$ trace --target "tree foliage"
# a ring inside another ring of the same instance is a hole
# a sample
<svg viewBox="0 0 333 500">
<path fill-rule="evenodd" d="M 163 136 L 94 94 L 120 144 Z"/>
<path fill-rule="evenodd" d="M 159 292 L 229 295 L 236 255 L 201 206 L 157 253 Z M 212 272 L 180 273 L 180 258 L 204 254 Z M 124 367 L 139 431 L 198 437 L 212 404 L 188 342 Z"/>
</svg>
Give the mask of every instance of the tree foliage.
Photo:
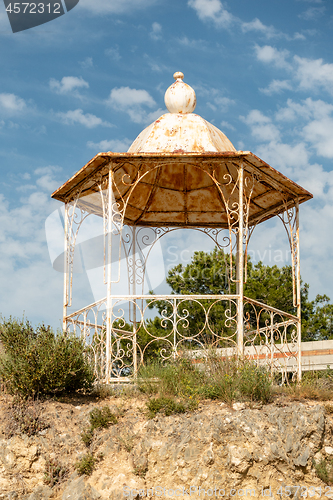
<svg viewBox="0 0 333 500">
<path fill-rule="evenodd" d="M 174 295 L 236 295 L 236 283 L 230 279 L 230 255 L 216 248 L 211 252 L 196 251 L 188 265 L 178 264 L 169 271 L 166 280 Z M 223 338 L 216 347 L 224 347 L 232 344 L 227 340 L 236 332 L 236 306 L 234 301 L 217 301 L 209 313 L 209 325 L 207 325 L 204 309 L 208 310 L 213 300 L 206 299 L 200 300 L 200 304 L 193 297 L 193 300 L 183 299 L 177 310 L 177 340 L 196 334 L 196 341 L 184 341 L 178 347 L 195 348 L 202 344 L 212 344 L 217 337 L 213 334 Z M 244 295 L 285 312 L 296 315 L 296 309 L 293 304 L 293 290 L 292 269 L 289 264 L 282 267 L 264 265 L 261 261 L 255 264 L 248 260 L 246 282 L 244 286 Z M 171 355 L 174 336 L 173 311 L 172 301 L 154 299 L 153 294 L 149 307 L 158 311 L 158 315 L 151 319 L 146 320 L 146 327 L 138 325 L 137 335 L 138 355 L 144 354 L 144 361 L 165 357 Z M 326 295 L 319 295 L 313 300 L 309 301 L 309 286 L 302 282 L 301 289 L 302 341 L 333 339 L 333 306 Z M 255 330 L 258 324 L 252 307 L 245 306 L 249 321 L 247 326 Z M 133 355 L 128 347 L 128 342 L 124 337 L 120 342 L 125 354 L 124 359 L 130 363 Z M 115 322 L 114 327 L 128 332 L 133 332 L 133 325 Z M 263 312 L 260 317 L 259 327 L 263 327 L 270 314 Z M 234 317 L 234 320 L 226 321 L 227 317 Z"/>
<path fill-rule="evenodd" d="M 236 294 L 236 283 L 229 279 L 230 259 L 229 255 L 216 248 L 211 252 L 195 252 L 190 263 L 186 265 L 178 264 L 169 271 L 166 281 L 172 289 L 172 293 L 191 295 L 207 295 Z M 262 302 L 275 308 L 291 314 L 296 314 L 296 309 L 293 304 L 293 294 L 292 271 L 291 265 L 286 265 L 282 267 L 264 265 L 261 261 L 255 264 L 249 259 L 247 265 L 247 279 L 244 285 L 244 296 Z M 309 285 L 301 282 L 302 339 L 306 341 L 313 340 L 322 340 L 333 338 L 333 306 L 326 295 L 318 295 L 313 301 L 309 300 Z M 227 307 L 226 303 L 221 302 L 212 311 L 212 325 L 219 330 L 219 334 L 227 335 L 231 332 L 225 324 L 225 311 Z M 184 305 L 189 306 L 189 326 L 203 326 L 204 318 L 201 307 L 194 303 Z M 163 309 L 168 310 L 168 305 L 163 301 L 155 303 L 160 315 Z M 255 326 L 255 317 L 249 308 L 250 323 Z M 260 319 L 260 326 L 264 325 L 267 315 L 263 314 Z M 155 320 L 155 326 L 159 323 Z"/>
</svg>

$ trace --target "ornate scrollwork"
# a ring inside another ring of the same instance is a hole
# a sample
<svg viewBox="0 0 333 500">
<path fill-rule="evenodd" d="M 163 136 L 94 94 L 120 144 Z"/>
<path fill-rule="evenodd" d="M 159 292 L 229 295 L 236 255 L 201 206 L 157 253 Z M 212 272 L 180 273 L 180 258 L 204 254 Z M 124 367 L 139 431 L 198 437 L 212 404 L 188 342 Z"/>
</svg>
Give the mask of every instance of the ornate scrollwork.
<svg viewBox="0 0 333 500">
<path fill-rule="evenodd" d="M 80 207 L 79 200 L 80 193 L 79 192 L 74 200 L 66 205 L 65 214 L 65 229 L 67 229 L 65 234 L 66 244 L 66 265 L 65 274 L 67 281 L 67 296 L 65 299 L 66 306 L 70 307 L 72 303 L 72 284 L 73 280 L 74 258 L 76 242 L 79 230 L 83 222 L 91 213 Z"/>
<path fill-rule="evenodd" d="M 246 331 L 244 341 L 244 355 L 250 359 L 256 360 L 258 364 L 264 364 L 269 365 L 271 369 L 280 373 L 283 381 L 288 381 L 288 374 L 293 378 L 297 375 L 298 359 L 299 354 L 297 342 L 297 328 L 300 320 L 295 316 L 278 310 L 260 303 L 251 299 L 244 298 L 244 323 L 246 326 Z"/>
<path fill-rule="evenodd" d="M 281 214 L 277 215 L 282 222 L 285 229 L 287 233 L 291 254 L 292 267 L 293 289 L 293 303 L 294 307 L 298 307 L 297 287 L 300 287 L 300 283 L 298 283 L 299 259 L 298 260 L 299 238 L 298 232 L 299 218 L 299 205 L 297 201 L 295 205 L 296 206 L 288 207 L 285 201 L 285 211 Z"/>
</svg>

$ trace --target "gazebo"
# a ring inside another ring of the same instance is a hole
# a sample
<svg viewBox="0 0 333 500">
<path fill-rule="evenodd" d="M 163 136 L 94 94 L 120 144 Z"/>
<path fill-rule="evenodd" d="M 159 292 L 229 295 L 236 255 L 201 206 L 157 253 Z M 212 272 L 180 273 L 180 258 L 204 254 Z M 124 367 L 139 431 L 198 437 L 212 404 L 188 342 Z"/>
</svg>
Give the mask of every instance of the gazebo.
<svg viewBox="0 0 333 500">
<path fill-rule="evenodd" d="M 165 102 L 168 112 L 142 131 L 126 153 L 99 153 L 70 179 L 53 193 L 52 197 L 65 203 L 65 260 L 63 330 L 78 332 L 90 347 L 94 357 L 96 370 L 101 380 L 108 382 L 133 380 L 152 345 L 156 346 L 155 355 L 164 360 L 177 356 L 186 349 L 203 352 L 208 347 L 204 337 L 209 337 L 211 347 L 266 363 L 286 375 L 288 370 L 301 379 L 301 322 L 299 232 L 299 205 L 312 197 L 310 193 L 248 151 L 238 151 L 220 130 L 194 113 L 196 98 L 194 90 L 183 82 L 183 73 L 174 73 L 175 82 L 166 91 Z M 143 295 L 147 262 L 152 246 L 164 236 L 181 228 L 198 231 L 212 240 L 228 256 L 229 282 L 234 284 L 235 293 L 212 295 Z M 273 217 L 279 217 L 287 232 L 291 253 L 294 315 L 244 296 L 244 284 L 247 279 L 247 257 L 250 238 L 256 226 Z M 104 269 L 105 297 L 76 311 L 71 312 L 74 253 L 78 232 L 88 217 L 102 217 L 104 232 Z M 163 304 L 158 332 L 153 327 L 148 312 L 156 303 Z M 128 280 L 128 294 L 114 294 L 114 283 Z M 123 255 L 127 264 L 127 277 L 120 274 L 120 261 Z M 193 306 L 200 310 L 200 322 L 193 321 Z"/>
</svg>

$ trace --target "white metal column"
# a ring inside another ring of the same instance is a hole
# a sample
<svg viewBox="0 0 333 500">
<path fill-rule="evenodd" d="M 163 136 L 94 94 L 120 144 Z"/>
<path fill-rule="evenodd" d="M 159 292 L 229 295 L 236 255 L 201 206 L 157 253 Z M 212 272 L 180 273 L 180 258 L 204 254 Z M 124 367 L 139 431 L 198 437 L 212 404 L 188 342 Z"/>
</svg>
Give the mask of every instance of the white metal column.
<svg viewBox="0 0 333 500">
<path fill-rule="evenodd" d="M 133 276 L 133 286 L 132 290 L 133 294 L 133 300 L 132 304 L 133 310 L 133 364 L 134 378 L 137 379 L 137 323 L 136 312 L 137 314 L 136 307 L 136 250 L 136 228 L 134 225 L 132 233 L 133 237 L 132 254 Z"/>
<path fill-rule="evenodd" d="M 112 174 L 111 165 L 109 166 L 108 185 L 108 193 L 107 216 L 107 229 L 108 233 L 107 244 L 107 318 L 106 341 L 106 361 L 105 382 L 109 384 L 110 378 L 111 350 L 112 322 L 112 308 L 111 285 L 111 271 L 112 243 L 112 218 L 113 214 L 112 199 Z"/>
<path fill-rule="evenodd" d="M 66 202 L 65 206 L 64 225 L 64 277 L 63 300 L 63 331 L 67 331 L 67 312 L 69 293 L 69 261 L 68 248 L 69 250 L 68 241 L 68 229 L 69 227 L 68 222 L 69 210 L 69 206 Z"/>
<path fill-rule="evenodd" d="M 237 245 L 236 266 L 236 294 L 238 295 L 237 304 L 237 350 L 238 356 L 243 356 L 244 352 L 244 330 L 243 307 L 244 295 L 243 291 L 244 285 L 244 252 L 243 247 L 244 225 L 244 213 L 243 200 L 244 192 L 243 194 L 244 180 L 244 169 L 243 164 L 240 166 L 239 179 L 239 209 L 238 213 L 239 217 L 238 224 Z"/>
<path fill-rule="evenodd" d="M 297 370 L 297 379 L 300 383 L 302 376 L 302 362 L 301 358 L 302 354 L 301 349 L 301 286 L 300 263 L 300 252 L 299 229 L 299 204 L 298 200 L 295 207 L 296 215 L 295 213 L 296 221 L 296 252 L 297 264 L 296 287 L 297 309 L 298 324 L 297 327 L 297 337 L 298 355 L 297 359 L 298 363 Z"/>
</svg>

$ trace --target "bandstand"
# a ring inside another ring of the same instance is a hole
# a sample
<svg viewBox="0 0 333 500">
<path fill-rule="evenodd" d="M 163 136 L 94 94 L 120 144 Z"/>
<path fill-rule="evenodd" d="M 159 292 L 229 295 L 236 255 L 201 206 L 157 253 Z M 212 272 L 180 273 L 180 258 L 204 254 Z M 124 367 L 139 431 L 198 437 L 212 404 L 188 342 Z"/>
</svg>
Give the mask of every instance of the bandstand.
<svg viewBox="0 0 333 500">
<path fill-rule="evenodd" d="M 63 324 L 64 330 L 77 332 L 84 338 L 94 358 L 96 372 L 101 380 L 108 382 L 133 380 L 151 348 L 162 361 L 174 358 L 185 351 L 204 352 L 208 345 L 230 353 L 264 362 L 286 375 L 288 370 L 301 379 L 301 327 L 299 229 L 299 205 L 313 197 L 310 193 L 250 152 L 238 151 L 220 130 L 194 113 L 196 98 L 193 89 L 183 82 L 183 73 L 174 73 L 175 82 L 166 90 L 165 103 L 169 111 L 141 132 L 126 153 L 99 153 L 70 179 L 53 193 L 52 197 L 65 203 L 65 266 Z M 153 245 L 162 238 L 180 229 L 199 231 L 203 237 L 208 237 L 227 255 L 229 288 L 235 292 L 216 295 L 157 295 L 143 294 L 147 262 Z M 244 285 L 247 279 L 247 261 L 249 243 L 255 227 L 273 217 L 279 217 L 286 230 L 291 252 L 294 315 L 244 296 Z M 105 297 L 76 311 L 71 312 L 74 255 L 78 232 L 89 217 L 100 217 L 103 222 L 104 245 L 103 256 L 103 279 L 106 291 Z M 158 330 L 149 317 L 149 310 L 156 304 L 163 304 Z M 116 294 L 113 285 L 118 282 L 128 283 L 128 293 Z M 122 276 L 120 262 L 123 257 L 127 263 L 127 276 Z"/>
</svg>

